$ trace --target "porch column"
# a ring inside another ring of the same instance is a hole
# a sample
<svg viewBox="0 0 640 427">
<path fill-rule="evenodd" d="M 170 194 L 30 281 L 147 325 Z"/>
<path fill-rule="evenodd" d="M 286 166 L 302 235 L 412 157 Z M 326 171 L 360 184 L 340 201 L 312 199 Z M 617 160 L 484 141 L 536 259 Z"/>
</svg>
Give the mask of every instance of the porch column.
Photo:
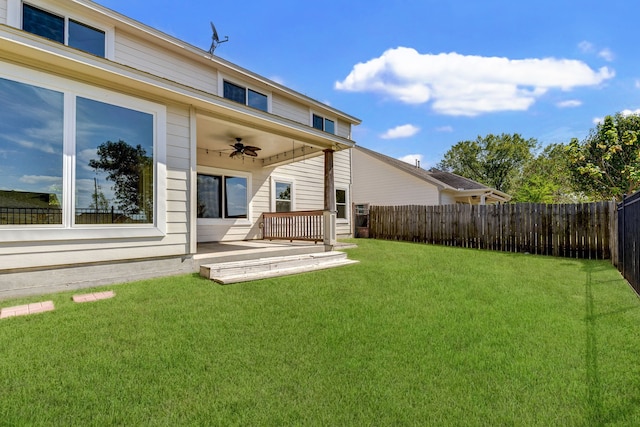
<svg viewBox="0 0 640 427">
<path fill-rule="evenodd" d="M 335 201 L 335 192 L 334 175 L 333 156 L 334 150 L 330 149 L 326 149 L 324 152 L 324 241 L 325 247 L 330 251 L 336 242 L 336 230 L 335 226 L 336 222 Z"/>
</svg>

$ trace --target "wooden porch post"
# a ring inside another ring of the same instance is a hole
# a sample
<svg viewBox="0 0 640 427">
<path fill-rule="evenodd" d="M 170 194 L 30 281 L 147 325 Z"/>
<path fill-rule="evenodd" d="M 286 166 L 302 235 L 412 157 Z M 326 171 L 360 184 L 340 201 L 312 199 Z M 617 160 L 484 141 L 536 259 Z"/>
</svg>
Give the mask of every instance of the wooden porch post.
<svg viewBox="0 0 640 427">
<path fill-rule="evenodd" d="M 330 149 L 326 149 L 324 152 L 324 243 L 327 250 L 331 250 L 336 242 L 336 231 L 335 226 L 336 222 L 335 201 L 335 192 L 334 175 L 333 156 L 334 150 Z"/>
</svg>

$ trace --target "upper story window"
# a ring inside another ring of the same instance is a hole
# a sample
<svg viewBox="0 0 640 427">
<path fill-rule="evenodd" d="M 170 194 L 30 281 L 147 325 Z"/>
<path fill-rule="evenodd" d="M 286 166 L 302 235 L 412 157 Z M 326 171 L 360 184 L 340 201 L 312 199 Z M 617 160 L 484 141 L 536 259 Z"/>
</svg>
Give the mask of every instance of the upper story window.
<svg viewBox="0 0 640 427">
<path fill-rule="evenodd" d="M 25 3 L 22 8 L 22 29 L 26 31 L 98 56 L 105 57 L 105 32 L 69 18 L 52 13 Z"/>
<path fill-rule="evenodd" d="M 248 106 L 264 111 L 268 111 L 268 96 L 252 89 L 235 84 L 225 80 L 223 83 L 223 97 Z"/>
<path fill-rule="evenodd" d="M 312 126 L 317 129 L 322 130 L 329 133 L 335 134 L 335 121 L 318 115 L 313 113 L 312 120 Z"/>
</svg>

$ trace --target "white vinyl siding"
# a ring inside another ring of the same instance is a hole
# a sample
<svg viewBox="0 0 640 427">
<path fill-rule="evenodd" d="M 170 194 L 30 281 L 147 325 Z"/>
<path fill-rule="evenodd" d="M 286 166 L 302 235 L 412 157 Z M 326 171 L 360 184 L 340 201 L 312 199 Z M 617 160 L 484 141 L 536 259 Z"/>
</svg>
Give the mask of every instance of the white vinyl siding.
<svg viewBox="0 0 640 427">
<path fill-rule="evenodd" d="M 336 126 L 336 135 L 337 135 L 344 138 L 350 139 L 351 137 L 351 127 L 349 123 L 339 120 L 338 119 Z"/>
<path fill-rule="evenodd" d="M 7 22 L 7 1 L 5 0 L 0 0 L 0 24 L 6 24 Z"/>
<path fill-rule="evenodd" d="M 167 50 L 163 49 L 159 46 L 136 37 L 123 31 L 117 30 L 115 41 L 115 61 L 133 68 L 153 74 L 187 86 L 213 94 L 218 94 L 218 81 L 216 69 L 204 64 L 200 64 Z"/>
<path fill-rule="evenodd" d="M 356 149 L 352 149 L 353 161 L 353 176 L 352 201 L 356 204 L 364 204 L 392 206 L 397 205 L 439 205 L 439 199 L 438 188 L 434 185 L 396 168 L 382 161 L 363 153 Z"/>
<path fill-rule="evenodd" d="M 304 124 L 308 124 L 309 120 L 309 110 L 308 106 L 305 106 L 290 99 L 275 95 L 272 98 L 272 114 L 289 119 Z"/>
</svg>

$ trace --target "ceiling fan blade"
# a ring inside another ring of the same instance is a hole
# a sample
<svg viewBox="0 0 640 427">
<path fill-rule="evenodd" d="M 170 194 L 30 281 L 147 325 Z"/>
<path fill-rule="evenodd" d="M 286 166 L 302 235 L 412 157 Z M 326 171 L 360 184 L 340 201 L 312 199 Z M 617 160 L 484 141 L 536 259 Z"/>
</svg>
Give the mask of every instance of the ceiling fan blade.
<svg viewBox="0 0 640 427">
<path fill-rule="evenodd" d="M 247 147 L 245 147 L 243 154 L 253 157 L 257 157 L 257 153 L 255 151 L 251 150 Z"/>
<path fill-rule="evenodd" d="M 232 158 L 236 156 L 237 155 L 241 154 L 240 152 L 236 151 L 233 152 L 228 156 Z"/>
<path fill-rule="evenodd" d="M 245 148 L 245 150 L 257 151 L 261 150 L 261 148 L 253 146 L 247 145 L 243 148 Z"/>
</svg>

